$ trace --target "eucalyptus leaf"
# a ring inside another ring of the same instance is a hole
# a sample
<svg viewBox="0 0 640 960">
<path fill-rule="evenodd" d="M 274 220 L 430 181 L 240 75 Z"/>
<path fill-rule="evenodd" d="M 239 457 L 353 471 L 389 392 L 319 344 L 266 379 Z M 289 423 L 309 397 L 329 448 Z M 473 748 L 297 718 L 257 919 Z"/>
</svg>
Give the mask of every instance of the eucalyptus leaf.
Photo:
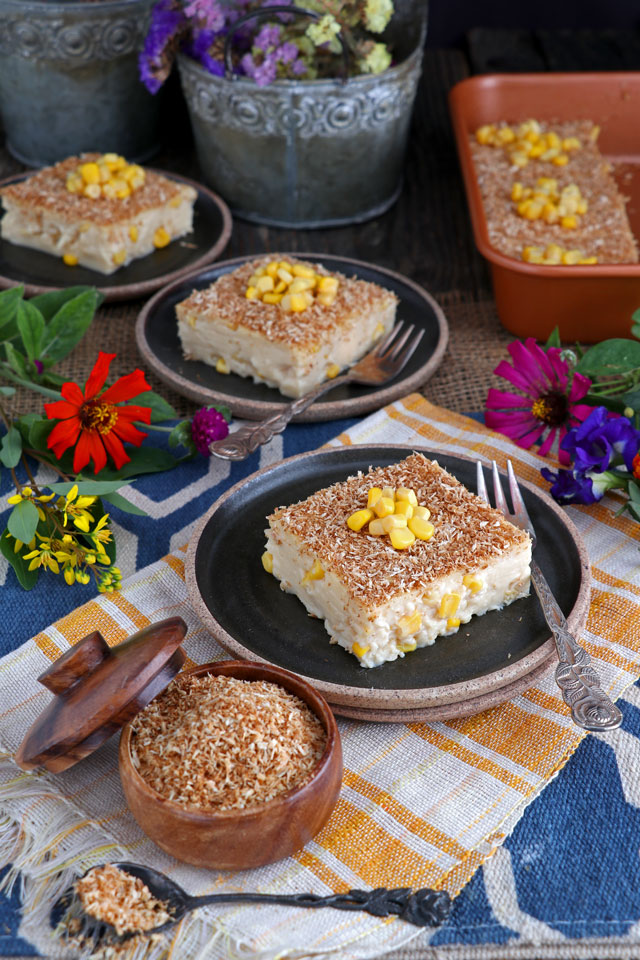
<svg viewBox="0 0 640 960">
<path fill-rule="evenodd" d="M 34 503 L 29 500 L 23 500 L 15 505 L 9 516 L 7 526 L 10 534 L 24 543 L 27 543 L 32 540 L 35 534 L 38 523 L 39 517 L 37 509 Z"/>
<path fill-rule="evenodd" d="M 29 375 L 26 366 L 26 359 L 11 343 L 5 342 L 4 346 L 7 360 L 12 370 L 22 379 L 29 379 Z"/>
<path fill-rule="evenodd" d="M 78 490 L 78 495 L 87 496 L 100 496 L 113 493 L 123 486 L 130 484 L 134 480 L 96 480 L 79 479 L 77 482 Z M 70 482 L 58 482 L 47 484 L 47 488 L 53 492 L 62 495 L 66 495 L 69 491 L 76 484 L 75 480 Z"/>
<path fill-rule="evenodd" d="M 91 324 L 99 301 L 99 295 L 92 287 L 88 289 L 62 304 L 47 326 L 42 339 L 41 357 L 47 357 L 49 361 L 58 361 L 70 353 L 86 332 Z"/>
<path fill-rule="evenodd" d="M 22 438 L 20 432 L 15 426 L 11 426 L 7 433 L 3 437 L 0 443 L 0 460 L 5 467 L 9 468 L 13 468 L 19 463 L 22 452 Z"/>
<path fill-rule="evenodd" d="M 4 340 L 7 335 L 4 329 L 16 316 L 18 306 L 22 299 L 24 292 L 24 287 L 23 285 L 11 288 L 0 293 L 0 335 Z"/>
<path fill-rule="evenodd" d="M 35 306 L 42 314 L 47 322 L 51 320 L 64 304 L 75 298 L 79 295 L 88 291 L 93 291 L 96 295 L 96 308 L 103 302 L 103 295 L 97 292 L 93 287 L 82 285 L 80 286 L 74 286 L 41 294 L 31 298 L 29 302 Z"/>
<path fill-rule="evenodd" d="M 172 419 L 176 419 L 178 415 L 174 408 L 160 395 L 152 391 L 147 391 L 140 394 L 122 406 L 131 405 L 149 407 L 151 410 L 151 423 L 163 422 Z"/>
<path fill-rule="evenodd" d="M 11 397 L 15 394 L 16 390 L 14 387 L 6 386 L 0 386 L 0 396 Z"/>
<path fill-rule="evenodd" d="M 28 568 L 30 562 L 23 559 L 23 554 L 30 551 L 24 548 L 18 553 L 14 553 L 14 540 L 9 537 L 5 531 L 0 538 L 0 551 L 13 569 L 21 586 L 26 590 L 31 590 L 38 580 L 39 572 L 39 567 L 31 571 Z"/>
<path fill-rule="evenodd" d="M 102 500 L 114 506 L 127 513 L 140 516 L 148 516 L 147 512 L 133 504 L 120 494 L 116 492 L 108 493 L 102 495 Z"/>
<path fill-rule="evenodd" d="M 591 378 L 599 376 L 607 376 L 627 373 L 640 367 L 640 342 L 624 338 L 615 338 L 601 342 L 591 347 L 580 360 L 577 366 L 578 372 Z"/>
<path fill-rule="evenodd" d="M 45 324 L 44 318 L 38 309 L 29 301 L 22 301 L 18 304 L 17 315 L 17 326 L 28 358 L 32 361 L 39 356 Z"/>
</svg>

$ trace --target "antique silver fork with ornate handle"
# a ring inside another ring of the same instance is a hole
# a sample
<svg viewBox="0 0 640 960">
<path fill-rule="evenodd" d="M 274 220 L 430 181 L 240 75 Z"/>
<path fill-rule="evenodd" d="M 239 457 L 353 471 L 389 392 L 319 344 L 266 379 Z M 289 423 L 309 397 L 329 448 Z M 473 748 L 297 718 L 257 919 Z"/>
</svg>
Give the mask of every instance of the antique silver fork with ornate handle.
<svg viewBox="0 0 640 960">
<path fill-rule="evenodd" d="M 339 386 L 352 382 L 370 386 L 383 384 L 397 375 L 404 367 L 418 346 L 425 330 L 416 331 L 413 324 L 403 330 L 404 322 L 400 321 L 372 350 L 340 376 L 322 383 L 317 387 L 284 407 L 282 411 L 267 419 L 243 427 L 223 440 L 212 442 L 209 447 L 211 454 L 227 460 L 243 460 L 277 434 L 283 432 L 290 420 L 305 410 L 321 396 Z"/>
<path fill-rule="evenodd" d="M 572 718 L 577 725 L 590 731 L 601 731 L 618 727 L 622 720 L 621 712 L 602 689 L 599 678 L 591 663 L 591 658 L 585 649 L 578 644 L 570 632 L 565 618 L 542 572 L 533 558 L 531 564 L 531 579 L 548 625 L 554 636 L 559 662 L 555 672 L 555 679 L 570 710 Z M 492 462 L 494 495 L 496 506 L 513 524 L 529 533 L 534 549 L 536 544 L 535 532 L 527 511 L 510 460 L 507 465 L 513 511 L 509 513 L 496 463 Z M 477 483 L 478 495 L 488 503 L 490 502 L 485 483 L 482 464 L 477 461 Z"/>
</svg>

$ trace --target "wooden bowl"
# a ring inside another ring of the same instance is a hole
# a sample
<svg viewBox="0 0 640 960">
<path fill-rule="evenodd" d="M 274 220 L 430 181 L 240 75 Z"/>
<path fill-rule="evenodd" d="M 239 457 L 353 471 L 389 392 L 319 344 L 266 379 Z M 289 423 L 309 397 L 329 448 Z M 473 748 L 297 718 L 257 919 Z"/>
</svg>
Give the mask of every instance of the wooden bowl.
<svg viewBox="0 0 640 960">
<path fill-rule="evenodd" d="M 322 723 L 327 733 L 327 742 L 323 753 L 309 781 L 271 800 L 248 809 L 214 813 L 188 808 L 164 798 L 146 783 L 134 767 L 131 757 L 131 722 L 122 729 L 119 749 L 119 763 L 121 782 L 130 809 L 141 828 L 157 845 L 177 859 L 201 867 L 236 870 L 257 867 L 288 856 L 302 848 L 326 823 L 337 801 L 342 779 L 342 755 L 340 739 L 335 719 L 326 701 L 307 683 L 293 674 L 280 668 L 263 664 L 230 660 L 201 665 L 184 672 L 198 677 L 207 674 L 231 676 L 241 680 L 273 682 L 302 699 Z"/>
</svg>

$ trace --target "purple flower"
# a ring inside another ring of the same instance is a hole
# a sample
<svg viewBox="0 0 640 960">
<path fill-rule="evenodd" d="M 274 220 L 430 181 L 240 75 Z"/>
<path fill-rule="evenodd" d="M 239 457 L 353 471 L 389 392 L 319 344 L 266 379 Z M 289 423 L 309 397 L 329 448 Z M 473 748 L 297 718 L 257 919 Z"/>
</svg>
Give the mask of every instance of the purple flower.
<svg viewBox="0 0 640 960">
<path fill-rule="evenodd" d="M 605 471 L 611 466 L 619 465 L 623 462 L 629 472 L 633 472 L 633 459 L 640 449 L 640 432 L 633 427 L 627 418 L 611 414 L 605 407 L 601 406 L 594 409 L 584 422 L 570 431 L 563 440 L 561 446 L 571 455 L 574 462 L 574 469 L 580 472 L 592 471 L 600 473 Z"/>
<path fill-rule="evenodd" d="M 215 41 L 219 35 L 211 30 L 204 29 L 195 31 L 191 42 L 186 49 L 187 54 L 202 64 L 211 74 L 222 77 L 225 73 L 225 67 L 222 59 L 216 59 L 211 56 L 210 51 Z"/>
<path fill-rule="evenodd" d="M 565 504 L 572 503 L 578 503 L 587 504 L 595 502 L 603 497 L 603 492 L 594 490 L 594 486 L 591 478 L 580 474 L 575 474 L 570 470 L 560 469 L 555 473 L 547 468 L 542 468 L 541 473 L 544 478 L 553 484 L 550 490 L 551 494 L 556 500 Z"/>
<path fill-rule="evenodd" d="M 296 60 L 299 53 L 299 49 L 295 43 L 287 42 L 279 46 L 277 51 L 278 59 L 284 64 L 289 64 Z"/>
<path fill-rule="evenodd" d="M 224 416 L 214 407 L 205 408 L 203 407 L 194 414 L 191 425 L 191 433 L 193 441 L 198 451 L 205 456 L 210 456 L 209 443 L 225 438 L 229 432 L 228 424 Z"/>
<path fill-rule="evenodd" d="M 42 374 L 44 369 L 44 365 L 40 360 L 36 359 L 33 360 L 34 364 L 38 373 L 38 374 Z"/>
<path fill-rule="evenodd" d="M 251 54 L 245 54 L 241 61 L 241 65 L 246 75 L 252 78 L 258 86 L 265 86 L 276 80 L 277 70 L 277 61 L 273 52 L 266 55 L 263 61 L 257 65 Z"/>
<path fill-rule="evenodd" d="M 280 40 L 281 29 L 278 25 L 272 24 L 265 24 L 256 36 L 254 40 L 254 47 L 260 50 L 266 51 L 277 46 Z"/>
<path fill-rule="evenodd" d="M 291 65 L 291 70 L 294 75 L 299 76 L 307 72 L 307 65 L 302 59 L 298 59 Z"/>
<path fill-rule="evenodd" d="M 200 22 L 207 29 L 219 33 L 225 28 L 225 13 L 218 0 L 191 0 L 184 8 L 186 16 Z"/>
<path fill-rule="evenodd" d="M 153 7 L 150 24 L 143 48 L 139 55 L 139 66 L 140 78 L 150 92 L 155 95 L 170 73 L 181 32 L 186 25 L 186 19 L 183 11 L 177 0 L 159 0 Z"/>
</svg>

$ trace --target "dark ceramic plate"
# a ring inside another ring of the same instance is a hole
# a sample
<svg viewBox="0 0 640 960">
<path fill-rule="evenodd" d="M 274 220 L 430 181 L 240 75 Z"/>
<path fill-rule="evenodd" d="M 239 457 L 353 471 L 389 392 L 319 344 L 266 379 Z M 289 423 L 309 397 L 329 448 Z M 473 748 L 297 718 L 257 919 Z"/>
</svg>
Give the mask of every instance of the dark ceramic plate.
<svg viewBox="0 0 640 960">
<path fill-rule="evenodd" d="M 194 226 L 191 233 L 107 276 L 80 266 L 68 267 L 58 257 L 7 242 L 0 237 L 0 288 L 23 284 L 29 296 L 68 286 L 91 285 L 98 288 L 107 301 L 129 299 L 145 296 L 216 258 L 226 246 L 231 235 L 232 225 L 231 215 L 224 201 L 211 191 L 196 182 L 172 173 L 156 170 L 155 172 L 195 188 L 198 194 L 194 207 Z M 0 184 L 0 188 L 25 179 L 31 174 L 26 173 L 5 179 Z"/>
<path fill-rule="evenodd" d="M 321 691 L 338 711 L 356 707 L 370 719 L 403 719 L 396 711 L 412 710 L 412 716 L 433 719 L 472 712 L 499 703 L 526 688 L 555 659 L 555 648 L 535 595 L 472 620 L 455 635 L 437 640 L 435 644 L 373 669 L 361 668 L 356 658 L 337 645 L 331 645 L 322 621 L 310 618 L 297 598 L 280 590 L 278 582 L 262 569 L 260 558 L 264 548 L 265 518 L 279 505 L 290 504 L 357 471 L 393 463 L 406 457 L 414 448 L 381 445 L 344 447 L 295 456 L 246 478 L 219 499 L 200 522 L 189 544 L 187 571 L 190 598 L 200 618 L 223 647 L 238 657 L 272 663 L 300 674 Z M 583 628 L 590 598 L 587 553 L 573 524 L 549 497 L 523 482 L 523 494 L 538 536 L 536 556 L 574 632 Z M 470 489 L 476 490 L 474 461 L 424 450 Z"/>
<path fill-rule="evenodd" d="M 139 350 L 146 362 L 157 375 L 180 394 L 201 403 L 225 403 L 236 416 L 257 419 L 277 414 L 289 400 L 276 389 L 233 374 L 224 375 L 202 362 L 184 360 L 178 336 L 175 306 L 195 289 L 206 288 L 219 277 L 249 260 L 254 256 L 225 261 L 184 279 L 159 292 L 144 306 L 136 325 L 136 337 Z M 414 282 L 394 272 L 361 261 L 322 254 L 304 253 L 304 259 L 320 263 L 330 270 L 374 282 L 395 292 L 399 299 L 397 317 L 425 331 L 420 345 L 402 372 L 391 383 L 375 388 L 351 384 L 337 388 L 302 414 L 299 420 L 320 421 L 358 415 L 378 408 L 416 389 L 432 375 L 443 357 L 448 338 L 448 326 L 442 310 L 429 294 Z"/>
</svg>

